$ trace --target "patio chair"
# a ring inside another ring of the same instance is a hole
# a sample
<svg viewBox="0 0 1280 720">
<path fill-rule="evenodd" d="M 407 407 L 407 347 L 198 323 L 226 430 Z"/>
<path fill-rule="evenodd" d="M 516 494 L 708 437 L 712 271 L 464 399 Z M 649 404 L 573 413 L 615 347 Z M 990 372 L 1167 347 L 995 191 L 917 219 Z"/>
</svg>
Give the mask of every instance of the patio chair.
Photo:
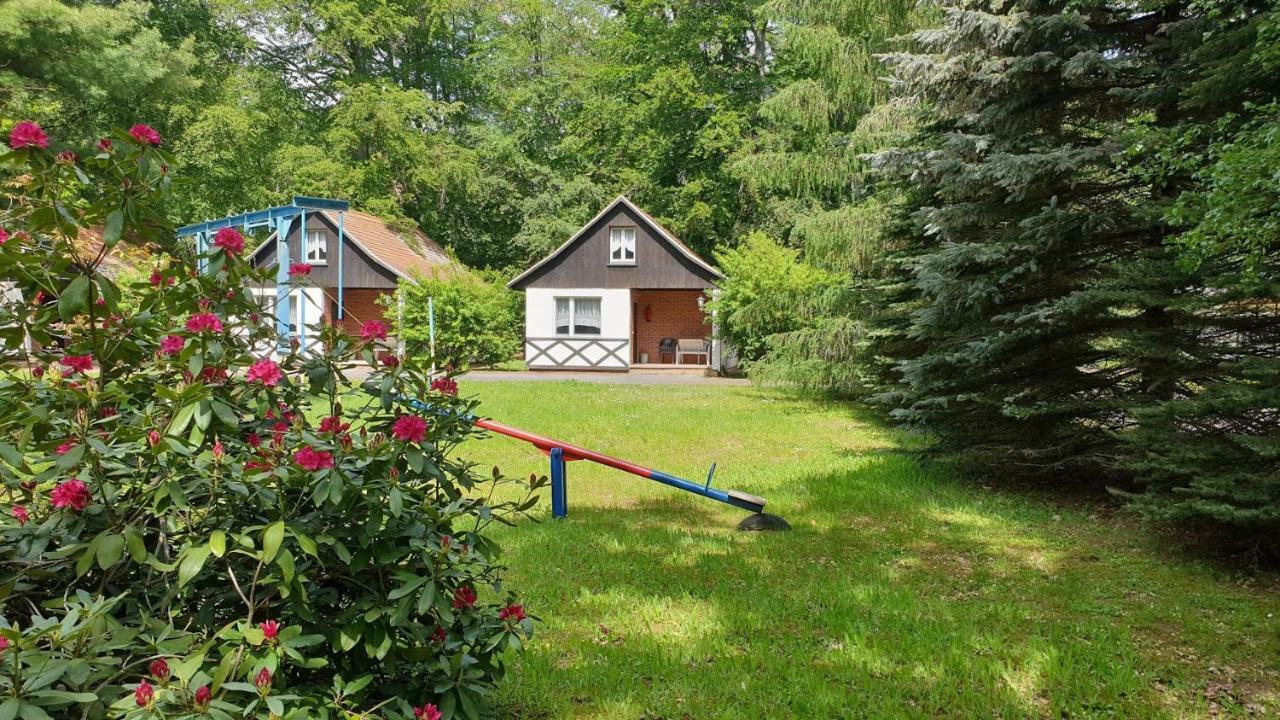
<svg viewBox="0 0 1280 720">
<path fill-rule="evenodd" d="M 677 342 L 675 338 L 661 338 L 659 342 L 658 361 L 661 364 L 666 356 L 671 356 L 674 362 L 677 346 Z"/>
<path fill-rule="evenodd" d="M 703 364 L 710 364 L 710 343 L 704 339 L 678 339 L 676 346 L 676 364 L 683 364 L 683 358 L 690 355 L 695 356 L 703 356 L 704 360 Z"/>
</svg>

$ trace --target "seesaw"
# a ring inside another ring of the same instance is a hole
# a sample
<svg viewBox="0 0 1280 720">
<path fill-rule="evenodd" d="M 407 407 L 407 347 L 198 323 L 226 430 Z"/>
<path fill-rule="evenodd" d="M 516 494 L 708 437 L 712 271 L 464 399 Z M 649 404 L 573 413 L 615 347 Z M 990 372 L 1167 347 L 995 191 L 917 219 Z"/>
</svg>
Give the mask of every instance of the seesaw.
<svg viewBox="0 0 1280 720">
<path fill-rule="evenodd" d="M 763 512 L 766 502 L 764 498 L 735 490 L 725 490 L 711 487 L 717 465 L 712 464 L 705 483 L 698 483 L 654 469 L 488 419 L 473 416 L 469 418 L 475 426 L 531 444 L 550 457 L 550 471 L 552 510 L 553 517 L 559 519 L 567 517 L 568 509 L 566 463 L 581 460 L 590 461 L 752 512 L 737 526 L 741 530 L 790 530 L 789 524 L 781 517 Z M 420 400 L 400 398 L 402 403 L 421 411 L 438 412 L 434 407 Z"/>
</svg>

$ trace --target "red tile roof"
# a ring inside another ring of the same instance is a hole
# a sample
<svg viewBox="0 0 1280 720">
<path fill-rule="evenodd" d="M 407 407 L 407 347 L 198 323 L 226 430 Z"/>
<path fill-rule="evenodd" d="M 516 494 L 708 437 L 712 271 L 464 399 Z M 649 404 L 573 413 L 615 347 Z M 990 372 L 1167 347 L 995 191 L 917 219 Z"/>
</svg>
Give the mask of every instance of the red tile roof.
<svg viewBox="0 0 1280 720">
<path fill-rule="evenodd" d="M 343 225 L 345 236 L 359 246 L 376 261 L 401 277 L 458 273 L 463 267 L 447 255 L 444 249 L 420 230 L 398 231 L 376 216 L 349 209 L 345 214 Z M 324 210 L 325 217 L 336 227 L 339 213 Z"/>
</svg>

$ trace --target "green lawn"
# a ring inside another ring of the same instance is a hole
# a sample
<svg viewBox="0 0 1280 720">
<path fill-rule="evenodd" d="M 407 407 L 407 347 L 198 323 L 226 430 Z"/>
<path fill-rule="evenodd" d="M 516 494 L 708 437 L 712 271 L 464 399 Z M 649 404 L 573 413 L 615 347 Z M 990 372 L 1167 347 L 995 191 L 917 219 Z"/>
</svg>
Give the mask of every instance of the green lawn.
<svg viewBox="0 0 1280 720">
<path fill-rule="evenodd" d="M 850 407 L 792 399 L 746 388 L 463 382 L 463 392 L 483 398 L 482 411 L 498 419 L 691 478 L 703 478 L 712 460 L 720 462 L 717 485 L 763 495 L 796 529 L 790 533 L 759 534 L 734 531 L 741 511 L 587 462 L 569 464 L 569 519 L 550 521 L 548 496 L 538 511 L 547 520 L 500 531 L 510 582 L 544 623 L 504 683 L 500 702 L 511 715 L 535 718 L 1133 717 L 1266 716 L 1280 712 L 1280 596 L 1272 579 L 1244 581 L 1162 549 L 1159 539 L 1136 523 L 956 482 L 901 452 L 902 438 Z M 497 436 L 465 446 L 467 457 L 513 474 L 546 473 L 545 458 L 523 443 Z"/>
</svg>

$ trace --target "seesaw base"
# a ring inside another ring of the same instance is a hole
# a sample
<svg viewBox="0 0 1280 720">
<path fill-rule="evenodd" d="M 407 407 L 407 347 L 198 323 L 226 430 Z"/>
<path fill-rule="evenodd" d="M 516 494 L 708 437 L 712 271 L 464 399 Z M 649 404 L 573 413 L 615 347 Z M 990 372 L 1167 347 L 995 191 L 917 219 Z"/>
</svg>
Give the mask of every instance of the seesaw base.
<svg viewBox="0 0 1280 720">
<path fill-rule="evenodd" d="M 744 518 L 737 526 L 739 530 L 748 531 L 788 531 L 792 529 L 788 522 L 780 516 L 766 513 L 757 513 Z"/>
</svg>

